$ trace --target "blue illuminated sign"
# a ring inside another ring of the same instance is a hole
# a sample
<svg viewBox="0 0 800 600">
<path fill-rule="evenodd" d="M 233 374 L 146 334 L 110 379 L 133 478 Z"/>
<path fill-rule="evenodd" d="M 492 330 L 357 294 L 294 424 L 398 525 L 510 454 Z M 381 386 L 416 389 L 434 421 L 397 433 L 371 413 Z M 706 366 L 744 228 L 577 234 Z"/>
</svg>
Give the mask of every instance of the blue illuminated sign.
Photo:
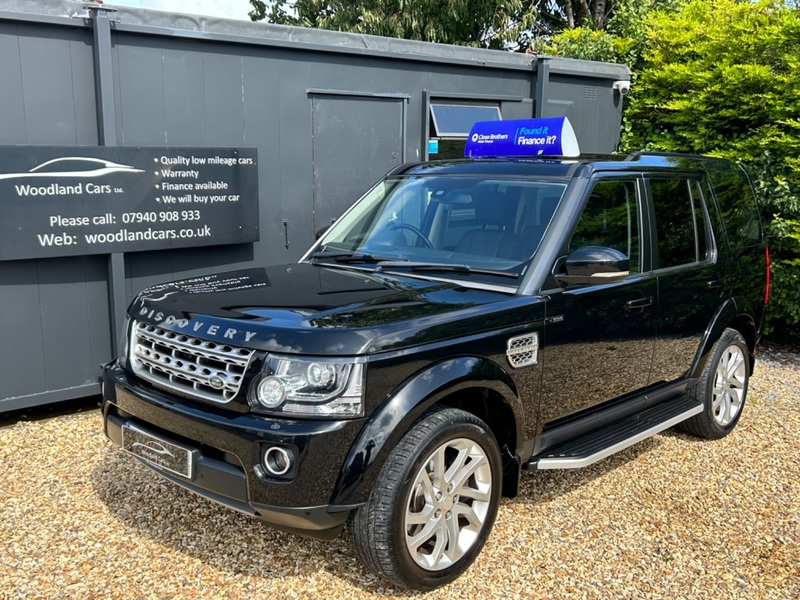
<svg viewBox="0 0 800 600">
<path fill-rule="evenodd" d="M 546 118 L 500 121 L 482 121 L 474 124 L 467 140 L 464 152 L 465 157 L 510 156 L 578 156 L 580 152 L 574 131 L 567 117 L 550 117 Z"/>
</svg>

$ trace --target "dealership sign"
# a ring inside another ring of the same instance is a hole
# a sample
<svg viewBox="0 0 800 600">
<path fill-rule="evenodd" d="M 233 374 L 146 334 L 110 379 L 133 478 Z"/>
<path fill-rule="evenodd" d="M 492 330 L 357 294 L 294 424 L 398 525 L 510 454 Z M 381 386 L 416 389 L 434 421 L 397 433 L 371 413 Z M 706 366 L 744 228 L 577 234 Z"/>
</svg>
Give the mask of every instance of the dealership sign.
<svg viewBox="0 0 800 600">
<path fill-rule="evenodd" d="M 0 260 L 39 258 L 252 242 L 259 239 L 257 153 L 256 149 L 4 146 L 0 151 Z"/>
<path fill-rule="evenodd" d="M 464 153 L 466 157 L 515 156 L 559 156 L 574 157 L 580 154 L 578 143 L 573 129 L 567 117 L 550 117 L 544 118 L 502 121 L 482 121 L 474 124 L 467 140 Z"/>
</svg>

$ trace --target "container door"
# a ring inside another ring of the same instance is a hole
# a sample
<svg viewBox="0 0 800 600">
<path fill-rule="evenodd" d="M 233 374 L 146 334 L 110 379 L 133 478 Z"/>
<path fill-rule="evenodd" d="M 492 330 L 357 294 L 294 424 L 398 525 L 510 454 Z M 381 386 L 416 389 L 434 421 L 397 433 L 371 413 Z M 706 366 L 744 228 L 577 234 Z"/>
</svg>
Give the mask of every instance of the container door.
<svg viewBox="0 0 800 600">
<path fill-rule="evenodd" d="M 374 183 L 403 160 L 404 102 L 403 98 L 390 98 L 351 96 L 314 95 L 312 99 L 313 143 L 313 226 L 315 231 L 328 225 L 345 211 Z"/>
</svg>

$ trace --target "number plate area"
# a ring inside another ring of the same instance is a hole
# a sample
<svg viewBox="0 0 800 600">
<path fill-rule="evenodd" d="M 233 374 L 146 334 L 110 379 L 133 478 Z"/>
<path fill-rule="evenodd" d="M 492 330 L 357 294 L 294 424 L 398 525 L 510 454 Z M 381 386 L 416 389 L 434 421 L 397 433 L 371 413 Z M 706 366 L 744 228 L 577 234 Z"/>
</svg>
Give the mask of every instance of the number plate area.
<svg viewBox="0 0 800 600">
<path fill-rule="evenodd" d="M 137 457 L 161 469 L 188 479 L 193 478 L 195 457 L 197 450 L 165 439 L 130 423 L 125 423 L 122 428 L 122 448 Z"/>
</svg>

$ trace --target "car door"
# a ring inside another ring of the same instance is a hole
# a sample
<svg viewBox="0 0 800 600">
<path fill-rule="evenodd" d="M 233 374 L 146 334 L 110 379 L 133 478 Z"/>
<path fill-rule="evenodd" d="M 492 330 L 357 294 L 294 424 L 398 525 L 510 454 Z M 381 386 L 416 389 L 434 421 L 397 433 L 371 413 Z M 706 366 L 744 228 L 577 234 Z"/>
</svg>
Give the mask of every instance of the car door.
<svg viewBox="0 0 800 600">
<path fill-rule="evenodd" d="M 709 221 L 709 215 L 701 187 L 699 176 L 668 177 L 655 175 L 645 179 L 654 223 L 653 264 L 658 283 L 658 311 L 652 383 L 657 386 L 681 380 L 690 368 L 705 331 L 725 297 L 725 278 L 717 259 L 716 243 Z"/>
<path fill-rule="evenodd" d="M 605 402 L 640 395 L 648 383 L 654 347 L 656 304 L 656 279 L 649 270 L 646 250 L 649 245 L 642 202 L 642 179 L 630 177 L 602 177 L 593 183 L 574 231 L 564 239 L 561 258 L 555 267 L 556 273 L 567 255 L 581 247 L 592 246 L 612 247 L 630 258 L 630 273 L 625 281 L 598 285 L 574 284 L 552 293 L 547 301 L 546 331 L 542 354 L 544 363 L 543 391 L 539 422 L 545 429 L 592 411 Z"/>
</svg>

